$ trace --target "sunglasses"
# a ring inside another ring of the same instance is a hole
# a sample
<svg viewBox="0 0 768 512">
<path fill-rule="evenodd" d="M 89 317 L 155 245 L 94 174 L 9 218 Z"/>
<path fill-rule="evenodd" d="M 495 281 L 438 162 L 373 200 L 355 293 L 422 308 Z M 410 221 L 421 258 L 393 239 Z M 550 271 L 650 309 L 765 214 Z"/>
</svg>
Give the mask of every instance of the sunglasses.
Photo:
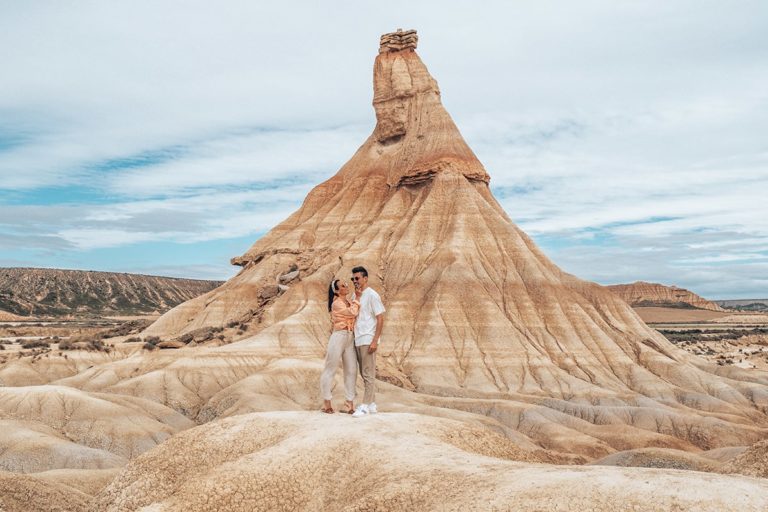
<svg viewBox="0 0 768 512">
<path fill-rule="evenodd" d="M 355 276 L 351 278 L 351 281 L 356 282 L 362 279 L 360 276 Z"/>
</svg>

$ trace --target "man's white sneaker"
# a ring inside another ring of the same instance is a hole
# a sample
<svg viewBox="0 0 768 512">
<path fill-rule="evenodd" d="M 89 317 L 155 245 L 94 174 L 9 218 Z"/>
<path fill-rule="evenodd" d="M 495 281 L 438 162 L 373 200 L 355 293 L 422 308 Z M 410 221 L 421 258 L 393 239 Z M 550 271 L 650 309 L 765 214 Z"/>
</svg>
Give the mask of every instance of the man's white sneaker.
<svg viewBox="0 0 768 512">
<path fill-rule="evenodd" d="M 371 414 L 375 414 L 379 411 L 377 411 L 377 405 L 374 403 L 372 403 L 368 405 L 368 413 Z"/>
<path fill-rule="evenodd" d="M 359 404 L 352 416 L 353 417 L 361 417 L 367 415 L 369 412 L 368 406 L 364 404 Z"/>
</svg>

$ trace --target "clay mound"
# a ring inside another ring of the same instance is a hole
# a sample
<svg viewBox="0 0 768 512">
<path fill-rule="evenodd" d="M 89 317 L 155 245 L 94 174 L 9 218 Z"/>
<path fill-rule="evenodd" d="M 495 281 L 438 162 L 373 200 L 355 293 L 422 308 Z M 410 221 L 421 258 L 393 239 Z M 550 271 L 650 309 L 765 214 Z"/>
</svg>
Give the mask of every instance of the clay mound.
<svg viewBox="0 0 768 512">
<path fill-rule="evenodd" d="M 722 312 L 726 311 L 720 306 L 686 289 L 675 286 L 668 286 L 656 283 L 638 281 L 631 284 L 620 284 L 607 286 L 608 289 L 631 305 L 637 307 L 665 307 L 694 308 Z"/>
<path fill-rule="evenodd" d="M 761 510 L 768 506 L 768 481 L 740 479 L 721 475 L 687 474 L 678 471 L 589 467 L 556 467 L 511 461 L 522 453 L 495 434 L 481 430 L 468 431 L 457 422 L 406 414 L 385 413 L 359 420 L 339 415 L 274 412 L 238 416 L 214 422 L 183 433 L 132 461 L 98 497 L 98 509 L 108 511 L 132 511 L 146 507 L 163 511 L 232 510 L 554 510 L 559 507 L 573 511 L 622 509 L 642 511 L 675 510 L 719 511 L 724 509 Z"/>
<path fill-rule="evenodd" d="M 108 353 L 100 351 L 77 350 L 64 352 L 60 355 L 55 351 L 39 357 L 29 356 L 11 359 L 0 368 L 0 386 L 22 386 L 41 385 L 76 375 L 89 368 L 117 360 L 125 356 L 119 351 L 112 351 Z"/>
<path fill-rule="evenodd" d="M 141 398 L 98 393 L 88 393 L 68 387 L 47 385 L 30 387 L 0 388 L 0 419 L 21 420 L 42 423 L 76 443 L 97 450 L 103 450 L 127 459 L 146 451 L 181 430 L 191 427 L 195 424 L 180 414 L 158 403 Z"/>
<path fill-rule="evenodd" d="M 726 462 L 745 452 L 748 447 L 742 446 L 733 446 L 729 447 L 719 448 L 701 452 L 701 456 L 711 459 L 717 462 Z"/>
<path fill-rule="evenodd" d="M 749 476 L 768 478 L 768 440 L 763 440 L 751 446 L 742 453 L 729 461 L 723 468 L 723 472 L 730 473 L 736 473 Z"/>
<path fill-rule="evenodd" d="M 80 491 L 64 484 L 36 478 L 30 475 L 24 475 L 0 471 L 0 512 L 89 512 L 93 510 L 91 497 Z"/>
<path fill-rule="evenodd" d="M 698 455 L 678 450 L 657 448 L 645 448 L 618 452 L 593 462 L 589 465 L 602 466 L 635 467 L 672 469 L 707 472 L 716 472 L 721 465 L 711 459 Z"/>
<path fill-rule="evenodd" d="M 92 469 L 115 468 L 123 466 L 128 460 L 107 451 L 91 448 L 72 442 L 54 429 L 39 423 L 8 420 L 0 420 L 0 431 L 4 433 L 0 439 L 0 470 L 23 473 L 30 473 L 62 468 L 77 469 Z"/>
<path fill-rule="evenodd" d="M 700 400 L 696 414 L 691 408 L 664 404 L 646 397 L 595 397 L 591 402 L 537 397 L 520 394 L 487 396 L 443 397 L 406 392 L 397 387 L 379 382 L 381 401 L 389 410 L 410 411 L 433 415 L 450 415 L 459 410 L 475 417 L 490 418 L 516 442 L 523 439 L 535 447 L 592 459 L 603 457 L 615 451 L 652 446 L 694 451 L 754 442 L 762 438 L 767 431 L 746 421 L 734 421 L 740 408 L 717 401 Z M 315 409 L 320 401 L 318 389 L 322 359 L 267 358 L 256 348 L 240 343 L 212 349 L 201 349 L 189 357 L 175 358 L 161 354 L 145 355 L 146 371 L 136 372 L 136 361 L 120 361 L 94 368 L 59 383 L 94 391 L 99 390 L 153 399 L 177 410 L 198 422 L 210 421 L 218 417 L 257 411 Z"/>
<path fill-rule="evenodd" d="M 60 469 L 41 472 L 33 474 L 34 478 L 41 481 L 58 484 L 63 484 L 91 496 L 95 496 L 111 482 L 116 477 L 119 471 L 116 467 L 111 469 L 83 469 L 79 470 L 71 469 Z"/>
</svg>

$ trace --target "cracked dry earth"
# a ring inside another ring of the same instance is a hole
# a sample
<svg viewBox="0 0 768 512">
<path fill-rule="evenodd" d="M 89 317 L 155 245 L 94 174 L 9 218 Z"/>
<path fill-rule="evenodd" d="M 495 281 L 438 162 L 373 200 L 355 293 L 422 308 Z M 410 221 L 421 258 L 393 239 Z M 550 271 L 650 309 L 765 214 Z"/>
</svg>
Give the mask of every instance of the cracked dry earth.
<svg viewBox="0 0 768 512">
<path fill-rule="evenodd" d="M 334 417 L 308 412 L 272 412 L 237 416 L 185 432 L 131 462 L 98 497 L 98 510 L 110 511 L 156 510 L 161 511 L 347 510 L 352 511 L 399 510 L 617 510 L 650 511 L 696 508 L 701 511 L 717 511 L 736 506 L 738 510 L 760 510 L 768 506 L 768 480 L 750 479 L 644 469 L 633 470 L 593 467 L 561 467 L 514 462 L 527 456 L 501 435 L 482 429 L 473 429 L 453 420 L 431 419 L 412 414 L 386 413 L 358 420 L 340 414 Z"/>
</svg>

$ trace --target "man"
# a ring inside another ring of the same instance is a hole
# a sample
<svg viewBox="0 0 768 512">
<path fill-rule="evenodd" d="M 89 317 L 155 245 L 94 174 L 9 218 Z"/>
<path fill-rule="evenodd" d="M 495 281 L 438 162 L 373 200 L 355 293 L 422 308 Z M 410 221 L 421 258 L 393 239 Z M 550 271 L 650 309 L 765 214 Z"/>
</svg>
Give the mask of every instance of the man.
<svg viewBox="0 0 768 512">
<path fill-rule="evenodd" d="M 352 269 L 355 292 L 355 298 L 361 305 L 354 329 L 355 345 L 360 372 L 364 383 L 364 394 L 363 401 L 353 413 L 353 417 L 360 417 L 378 412 L 375 402 L 375 356 L 383 326 L 385 309 L 378 293 L 368 286 L 368 271 L 363 267 L 359 266 Z"/>
</svg>

